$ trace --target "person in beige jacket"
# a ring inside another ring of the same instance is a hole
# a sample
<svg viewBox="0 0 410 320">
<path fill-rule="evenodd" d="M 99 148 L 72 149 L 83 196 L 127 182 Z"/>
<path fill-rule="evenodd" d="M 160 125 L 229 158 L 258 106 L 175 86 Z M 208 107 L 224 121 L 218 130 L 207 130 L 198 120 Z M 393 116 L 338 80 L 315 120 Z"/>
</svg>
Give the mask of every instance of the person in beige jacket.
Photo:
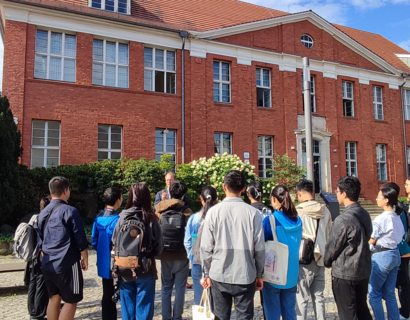
<svg viewBox="0 0 410 320">
<path fill-rule="evenodd" d="M 324 298 L 325 280 L 325 270 L 324 263 L 325 247 L 328 240 L 332 225 L 331 215 L 326 206 L 321 204 L 314 200 L 313 181 L 303 179 L 299 181 L 296 187 L 299 202 L 301 202 L 296 208 L 302 221 L 304 238 L 309 238 L 315 243 L 314 252 L 314 260 L 308 265 L 299 264 L 299 275 L 297 289 L 297 300 L 296 311 L 298 320 L 307 319 L 307 307 L 310 296 L 312 299 L 316 320 L 325 320 L 325 302 Z"/>
</svg>

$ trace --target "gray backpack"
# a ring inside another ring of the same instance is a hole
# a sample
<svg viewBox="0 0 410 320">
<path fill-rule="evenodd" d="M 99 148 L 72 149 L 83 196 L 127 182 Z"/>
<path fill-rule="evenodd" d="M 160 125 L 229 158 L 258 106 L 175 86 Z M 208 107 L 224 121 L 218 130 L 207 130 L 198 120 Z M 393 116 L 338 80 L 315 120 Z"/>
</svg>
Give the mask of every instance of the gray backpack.
<svg viewBox="0 0 410 320">
<path fill-rule="evenodd" d="M 192 252 L 194 260 L 196 263 L 201 265 L 202 264 L 200 256 L 201 246 L 201 240 L 203 229 L 204 223 L 204 219 L 202 219 L 200 226 L 197 233 L 197 237 L 195 242 L 192 247 Z"/>
<path fill-rule="evenodd" d="M 34 223 L 36 223 L 38 215 L 33 215 L 33 216 L 28 223 L 20 223 L 15 233 L 14 240 L 13 250 L 13 254 L 18 258 L 25 260 L 27 262 L 31 261 L 36 255 L 38 251 L 37 244 L 37 232 L 34 227 Z"/>
</svg>

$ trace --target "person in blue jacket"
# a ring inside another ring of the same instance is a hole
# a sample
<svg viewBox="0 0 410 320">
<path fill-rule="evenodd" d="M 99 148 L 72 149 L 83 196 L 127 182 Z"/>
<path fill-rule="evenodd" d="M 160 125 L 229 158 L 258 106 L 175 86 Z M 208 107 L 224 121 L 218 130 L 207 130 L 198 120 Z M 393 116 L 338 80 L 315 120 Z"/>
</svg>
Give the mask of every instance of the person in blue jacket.
<svg viewBox="0 0 410 320">
<path fill-rule="evenodd" d="M 262 291 L 264 303 L 263 306 L 267 320 L 279 320 L 281 316 L 283 320 L 296 320 L 296 313 L 295 309 L 297 285 L 299 269 L 299 249 L 302 237 L 302 222 L 292 202 L 288 189 L 282 185 L 278 185 L 272 191 L 270 195 L 271 204 L 274 209 L 273 214 L 275 218 L 278 241 L 287 245 L 289 250 L 287 279 L 287 283 L 283 286 L 265 282 Z M 271 225 L 268 216 L 263 221 L 263 226 L 265 237 L 265 241 L 269 241 L 273 240 Z M 278 263 L 280 263 L 280 257 L 278 257 Z"/>
<path fill-rule="evenodd" d="M 105 190 L 103 195 L 105 204 L 106 205 L 105 209 L 98 214 L 93 225 L 92 234 L 92 246 L 97 252 L 97 264 L 98 274 L 102 279 L 103 294 L 101 303 L 102 305 L 102 320 L 116 320 L 117 316 L 116 303 L 112 301 L 112 296 L 114 295 L 115 291 L 114 283 L 112 278 L 110 264 L 111 238 L 115 227 L 118 221 L 119 217 L 116 211 L 121 205 L 123 200 L 120 188 L 113 187 Z"/>
</svg>

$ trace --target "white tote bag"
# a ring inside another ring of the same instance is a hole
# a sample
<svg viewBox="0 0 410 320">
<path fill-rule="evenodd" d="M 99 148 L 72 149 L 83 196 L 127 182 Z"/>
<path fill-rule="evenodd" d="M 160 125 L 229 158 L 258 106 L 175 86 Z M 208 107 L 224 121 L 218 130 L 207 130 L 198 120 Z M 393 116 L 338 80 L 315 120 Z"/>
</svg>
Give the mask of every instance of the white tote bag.
<svg viewBox="0 0 410 320">
<path fill-rule="evenodd" d="M 287 281 L 288 265 L 289 250 L 287 245 L 279 242 L 277 237 L 276 230 L 276 224 L 274 215 L 270 215 L 269 220 L 271 225 L 273 237 L 273 241 L 267 241 L 265 244 L 265 261 L 263 281 L 271 283 L 282 286 L 286 285 Z"/>
<path fill-rule="evenodd" d="M 209 289 L 205 289 L 207 290 L 203 290 L 202 296 L 199 305 L 193 305 L 192 308 L 192 319 L 195 320 L 213 320 L 214 318 L 214 314 L 212 314 L 210 308 Z"/>
</svg>

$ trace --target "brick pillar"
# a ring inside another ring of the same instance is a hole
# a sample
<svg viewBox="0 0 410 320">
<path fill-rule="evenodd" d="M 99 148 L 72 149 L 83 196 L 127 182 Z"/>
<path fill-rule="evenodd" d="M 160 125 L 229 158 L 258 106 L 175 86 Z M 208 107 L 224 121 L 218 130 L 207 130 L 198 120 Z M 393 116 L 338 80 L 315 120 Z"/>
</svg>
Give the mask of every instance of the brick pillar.
<svg viewBox="0 0 410 320">
<path fill-rule="evenodd" d="M 144 44 L 130 41 L 129 46 L 129 89 L 134 90 L 144 90 Z"/>
<path fill-rule="evenodd" d="M 77 33 L 77 47 L 76 70 L 76 83 L 82 85 L 92 85 L 92 65 L 93 39 L 93 35 L 89 34 L 81 33 Z"/>
</svg>

